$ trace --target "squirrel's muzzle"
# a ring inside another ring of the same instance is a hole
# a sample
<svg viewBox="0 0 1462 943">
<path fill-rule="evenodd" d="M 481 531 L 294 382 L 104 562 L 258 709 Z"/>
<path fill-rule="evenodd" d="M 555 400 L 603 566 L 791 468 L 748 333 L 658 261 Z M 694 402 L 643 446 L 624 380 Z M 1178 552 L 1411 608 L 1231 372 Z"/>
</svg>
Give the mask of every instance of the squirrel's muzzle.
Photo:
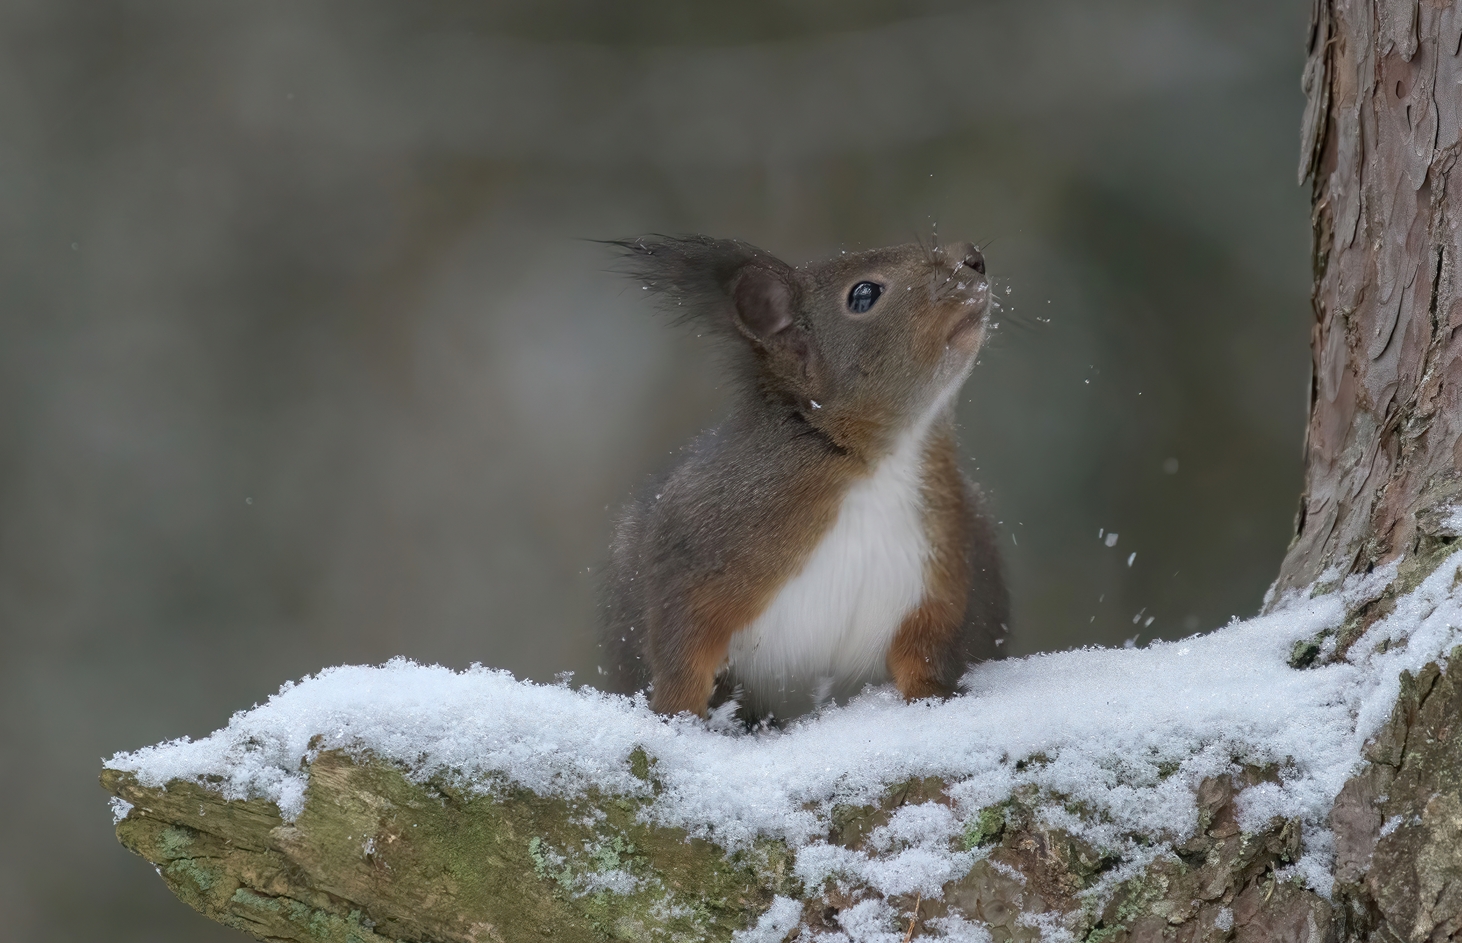
<svg viewBox="0 0 1462 943">
<path fill-rule="evenodd" d="M 955 243 L 937 248 L 934 254 L 935 263 L 933 293 L 940 309 L 948 314 L 947 340 L 953 342 L 957 337 L 974 336 L 983 325 L 990 309 L 990 287 L 986 274 L 983 254 L 972 243 Z"/>
</svg>

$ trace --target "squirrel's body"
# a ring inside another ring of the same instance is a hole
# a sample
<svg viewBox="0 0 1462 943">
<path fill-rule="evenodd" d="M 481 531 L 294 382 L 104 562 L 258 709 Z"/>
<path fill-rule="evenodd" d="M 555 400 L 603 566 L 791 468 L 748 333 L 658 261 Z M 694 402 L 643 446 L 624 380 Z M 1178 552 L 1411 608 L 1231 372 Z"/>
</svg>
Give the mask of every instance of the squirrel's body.
<svg viewBox="0 0 1462 943">
<path fill-rule="evenodd" d="M 801 568 L 778 589 L 768 605 L 754 621 L 732 637 L 728 653 L 729 676 L 752 692 L 815 693 L 821 684 L 838 694 L 851 685 L 887 680 L 886 654 L 897 629 L 925 595 L 931 543 L 927 533 L 922 501 L 924 441 L 910 435 L 866 475 L 851 482 L 840 500 L 830 526 L 806 555 Z"/>
<path fill-rule="evenodd" d="M 865 318 L 862 336 L 824 318 L 822 335 L 810 316 L 803 337 L 788 339 L 798 314 L 759 311 L 768 289 L 745 290 L 741 270 L 781 264 L 742 244 L 699 239 L 629 244 L 650 261 L 638 273 L 680 302 L 714 306 L 717 288 L 736 309 L 729 316 L 758 353 L 730 419 L 694 442 L 679 465 L 629 506 L 616 533 L 607 580 L 606 646 L 613 689 L 629 691 L 650 687 L 656 710 L 705 712 L 715 691 L 737 691 L 754 714 L 795 712 L 827 697 L 855 693 L 866 683 L 892 679 L 907 698 L 949 693 L 969 663 L 993 656 L 1006 616 L 1006 598 L 990 528 L 980 513 L 978 493 L 957 468 L 952 403 L 979 345 L 962 336 L 973 326 L 983 333 L 984 303 L 975 318 L 957 311 L 930 327 L 938 344 L 881 343 Z M 791 352 L 773 349 L 746 321 L 777 326 L 770 336 Z M 737 264 L 727 273 L 714 268 L 729 255 Z M 711 261 L 700 258 L 682 258 L 697 248 L 707 250 Z M 799 273 L 776 268 L 777 277 L 792 282 Z M 793 306 L 774 285 L 772 302 Z M 787 294 L 806 305 L 807 289 Z M 888 323 L 884 332 L 897 339 L 899 324 Z M 692 279 L 710 267 L 704 286 Z M 952 304 L 971 306 L 965 294 Z"/>
</svg>

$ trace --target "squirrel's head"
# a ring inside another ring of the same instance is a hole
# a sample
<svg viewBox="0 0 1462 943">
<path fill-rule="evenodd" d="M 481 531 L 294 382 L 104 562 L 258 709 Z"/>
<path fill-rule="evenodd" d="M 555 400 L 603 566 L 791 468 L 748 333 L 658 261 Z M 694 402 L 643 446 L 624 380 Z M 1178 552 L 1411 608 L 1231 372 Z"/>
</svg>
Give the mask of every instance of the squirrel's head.
<svg viewBox="0 0 1462 943">
<path fill-rule="evenodd" d="M 755 389 L 764 396 L 785 402 L 839 444 L 880 443 L 931 418 L 965 380 L 983 341 L 991 301 L 983 254 L 969 242 L 930 248 L 914 244 L 850 253 L 796 268 L 745 242 L 697 236 L 678 238 L 657 236 L 614 242 L 628 252 L 628 273 L 657 295 L 667 308 L 731 339 L 745 355 L 740 358 Z"/>
</svg>

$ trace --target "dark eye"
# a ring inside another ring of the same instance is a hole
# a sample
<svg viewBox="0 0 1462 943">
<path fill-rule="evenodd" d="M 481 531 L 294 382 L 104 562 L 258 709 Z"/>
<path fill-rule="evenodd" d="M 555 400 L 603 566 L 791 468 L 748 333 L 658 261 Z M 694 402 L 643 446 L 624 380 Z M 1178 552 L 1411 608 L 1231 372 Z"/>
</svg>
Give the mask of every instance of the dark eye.
<svg viewBox="0 0 1462 943">
<path fill-rule="evenodd" d="M 871 282 L 863 281 L 854 286 L 850 293 L 848 300 L 848 308 L 855 313 L 865 313 L 871 308 L 882 292 L 881 286 Z"/>
</svg>

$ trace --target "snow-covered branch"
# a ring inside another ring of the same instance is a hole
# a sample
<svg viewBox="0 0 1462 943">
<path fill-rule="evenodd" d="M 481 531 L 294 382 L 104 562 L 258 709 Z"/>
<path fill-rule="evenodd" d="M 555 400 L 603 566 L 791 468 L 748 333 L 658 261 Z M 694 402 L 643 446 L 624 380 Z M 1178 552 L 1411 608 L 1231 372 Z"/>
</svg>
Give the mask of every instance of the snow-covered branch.
<svg viewBox="0 0 1462 943">
<path fill-rule="evenodd" d="M 746 734 L 687 718 L 666 720 L 632 699 L 517 681 L 503 672 L 392 664 L 330 669 L 285 689 L 201 742 L 176 741 L 111 758 L 102 781 L 114 793 L 121 841 L 156 864 L 171 888 L 204 913 L 266 939 L 410 940 L 841 940 L 897 943 L 908 936 L 962 940 L 1349 939 L 1385 922 L 1404 940 L 1462 920 L 1461 748 L 1448 735 L 1462 705 L 1445 658 L 1462 640 L 1458 556 L 1413 587 L 1391 567 L 1314 597 L 1293 596 L 1270 614 L 1179 642 L 1129 649 L 1089 649 L 988 664 L 972 671 L 959 698 L 909 705 L 882 689 L 779 729 Z M 1371 861 L 1410 863 L 1379 875 Z"/>
</svg>

